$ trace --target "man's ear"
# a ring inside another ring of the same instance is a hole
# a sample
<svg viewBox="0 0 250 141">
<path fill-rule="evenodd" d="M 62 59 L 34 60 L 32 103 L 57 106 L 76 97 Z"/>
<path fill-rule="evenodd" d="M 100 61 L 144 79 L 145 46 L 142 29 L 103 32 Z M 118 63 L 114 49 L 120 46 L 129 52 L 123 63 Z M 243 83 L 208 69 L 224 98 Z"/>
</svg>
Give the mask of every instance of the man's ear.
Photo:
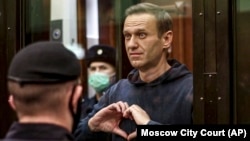
<svg viewBox="0 0 250 141">
<path fill-rule="evenodd" d="M 9 95 L 8 104 L 9 102 L 10 107 L 14 110 L 16 110 L 16 105 L 15 107 L 14 99 L 13 95 Z"/>
<path fill-rule="evenodd" d="M 163 42 L 163 48 L 169 49 L 171 46 L 173 38 L 173 33 L 170 29 L 169 31 L 165 32 L 162 37 L 163 39 L 162 38 Z"/>
<path fill-rule="evenodd" d="M 73 96 L 72 101 L 73 106 L 72 104 L 74 112 L 77 112 L 78 101 L 81 100 L 82 100 L 82 89 L 83 89 L 81 85 L 76 85 L 74 89 L 74 90 L 73 94 L 74 92 Z"/>
</svg>

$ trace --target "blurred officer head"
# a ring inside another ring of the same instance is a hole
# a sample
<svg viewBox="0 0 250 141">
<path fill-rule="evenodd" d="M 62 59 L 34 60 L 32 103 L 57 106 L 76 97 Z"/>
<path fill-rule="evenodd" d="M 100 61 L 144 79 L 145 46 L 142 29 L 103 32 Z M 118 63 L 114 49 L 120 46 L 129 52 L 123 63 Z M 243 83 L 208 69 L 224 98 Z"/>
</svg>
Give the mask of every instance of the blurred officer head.
<svg viewBox="0 0 250 141">
<path fill-rule="evenodd" d="M 12 108 L 16 111 L 19 121 L 20 122 L 43 122 L 56 124 L 62 126 L 71 131 L 78 122 L 80 110 L 81 112 L 80 106 L 82 86 L 78 84 L 81 72 L 81 68 L 80 63 L 73 53 L 64 47 L 64 45 L 58 42 L 46 41 L 42 41 L 31 44 L 20 50 L 14 57 L 11 62 L 8 72 L 8 88 L 10 95 L 9 102 Z"/>
</svg>

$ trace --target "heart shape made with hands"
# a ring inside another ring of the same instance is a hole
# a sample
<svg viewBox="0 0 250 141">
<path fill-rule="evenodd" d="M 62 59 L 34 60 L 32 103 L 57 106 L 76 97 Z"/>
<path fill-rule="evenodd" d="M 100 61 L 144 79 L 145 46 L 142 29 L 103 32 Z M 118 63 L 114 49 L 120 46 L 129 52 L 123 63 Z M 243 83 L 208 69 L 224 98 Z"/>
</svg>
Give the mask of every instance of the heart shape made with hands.
<svg viewBox="0 0 250 141">
<path fill-rule="evenodd" d="M 148 114 L 147 114 L 145 110 L 144 110 L 139 106 L 134 104 L 132 105 L 126 109 L 123 113 L 123 118 L 127 118 L 136 122 L 134 123 L 137 125 L 146 125 L 150 120 L 150 118 Z M 137 135 L 136 128 L 135 131 L 132 132 L 128 134 L 127 139 L 128 140 L 130 140 L 136 137 Z"/>
<path fill-rule="evenodd" d="M 130 141 L 135 138 L 136 138 L 137 134 L 137 131 L 135 126 L 135 130 L 129 133 L 127 133 L 127 138 L 125 138 L 129 141 Z M 132 113 L 128 110 L 126 111 L 124 111 L 123 114 L 123 118 L 134 121 L 134 119 Z"/>
<path fill-rule="evenodd" d="M 130 140 L 136 137 L 137 136 L 136 132 L 136 127 L 132 127 L 135 128 L 131 133 L 126 133 L 123 129 L 119 128 L 124 125 L 121 124 L 127 124 L 126 121 L 127 120 L 130 122 L 132 122 L 128 120 L 131 120 L 136 123 L 133 125 L 146 125 L 150 120 L 150 119 L 147 113 L 139 106 L 134 104 L 130 106 L 125 102 L 120 101 L 103 108 L 99 111 L 89 120 L 88 124 L 91 131 L 100 131 L 113 133 L 118 135 L 128 140 Z"/>
</svg>

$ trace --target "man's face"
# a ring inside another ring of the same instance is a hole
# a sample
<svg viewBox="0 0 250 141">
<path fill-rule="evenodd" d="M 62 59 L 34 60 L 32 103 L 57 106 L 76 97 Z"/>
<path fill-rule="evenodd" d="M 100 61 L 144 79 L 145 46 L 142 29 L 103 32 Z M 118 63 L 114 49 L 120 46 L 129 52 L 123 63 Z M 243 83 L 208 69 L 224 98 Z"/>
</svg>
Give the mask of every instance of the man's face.
<svg viewBox="0 0 250 141">
<path fill-rule="evenodd" d="M 163 49 L 164 41 L 163 37 L 158 37 L 158 32 L 156 22 L 157 22 L 154 16 L 149 14 L 134 14 L 127 17 L 124 23 L 124 27 L 123 32 L 125 40 L 125 44 L 128 57 L 132 66 L 136 68 L 142 69 L 146 69 L 156 65 L 160 60 L 163 56 Z"/>
<path fill-rule="evenodd" d="M 103 73 L 104 73 L 110 76 L 115 74 L 115 69 L 111 64 L 103 62 L 97 61 L 96 62 L 92 62 L 90 65 L 89 70 L 89 74 L 92 74 L 96 72 Z"/>
</svg>

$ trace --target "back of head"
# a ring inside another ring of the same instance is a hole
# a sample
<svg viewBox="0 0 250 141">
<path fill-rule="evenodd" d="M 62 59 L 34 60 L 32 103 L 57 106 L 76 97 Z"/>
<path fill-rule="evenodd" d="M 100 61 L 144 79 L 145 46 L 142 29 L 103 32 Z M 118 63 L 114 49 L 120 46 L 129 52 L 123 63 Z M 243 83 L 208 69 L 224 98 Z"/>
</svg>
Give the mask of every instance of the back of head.
<svg viewBox="0 0 250 141">
<path fill-rule="evenodd" d="M 115 68 L 116 64 L 116 51 L 114 47 L 108 45 L 100 44 L 99 45 L 95 45 L 89 48 L 87 52 L 86 57 L 87 66 L 89 67 L 92 62 L 98 61 L 107 63 L 111 65 Z"/>
<path fill-rule="evenodd" d="M 143 2 L 144 3 L 139 3 L 135 5 L 133 5 L 127 9 L 126 8 L 125 14 L 125 18 L 130 15 L 137 14 L 143 14 L 145 13 L 153 15 L 156 19 L 157 23 L 157 28 L 159 33 L 158 35 L 159 37 L 164 33 L 169 30 L 172 30 L 172 25 L 173 27 L 172 20 L 172 19 L 166 10 L 157 5 L 151 3 Z"/>
<path fill-rule="evenodd" d="M 22 112 L 25 114 L 31 114 L 36 111 L 33 109 L 49 109 L 49 107 L 54 108 L 59 107 L 56 105 L 60 105 L 60 99 L 63 99 L 66 89 L 70 87 L 69 83 L 74 83 L 80 76 L 81 72 L 81 68 L 80 63 L 74 54 L 63 46 L 64 45 L 58 42 L 46 41 L 33 43 L 27 46 L 18 52 L 13 58 L 10 65 L 8 72 L 8 87 L 10 94 L 12 94 L 15 99 L 17 110 Z"/>
<path fill-rule="evenodd" d="M 80 76 L 81 70 L 80 62 L 79 62 L 74 54 L 70 51 L 64 47 L 64 45 L 58 42 L 46 41 L 41 42 L 37 42 L 29 45 L 24 48 L 17 53 L 12 60 L 8 72 L 8 80 L 15 81 L 21 83 L 56 83 L 63 82 L 76 79 Z"/>
</svg>

